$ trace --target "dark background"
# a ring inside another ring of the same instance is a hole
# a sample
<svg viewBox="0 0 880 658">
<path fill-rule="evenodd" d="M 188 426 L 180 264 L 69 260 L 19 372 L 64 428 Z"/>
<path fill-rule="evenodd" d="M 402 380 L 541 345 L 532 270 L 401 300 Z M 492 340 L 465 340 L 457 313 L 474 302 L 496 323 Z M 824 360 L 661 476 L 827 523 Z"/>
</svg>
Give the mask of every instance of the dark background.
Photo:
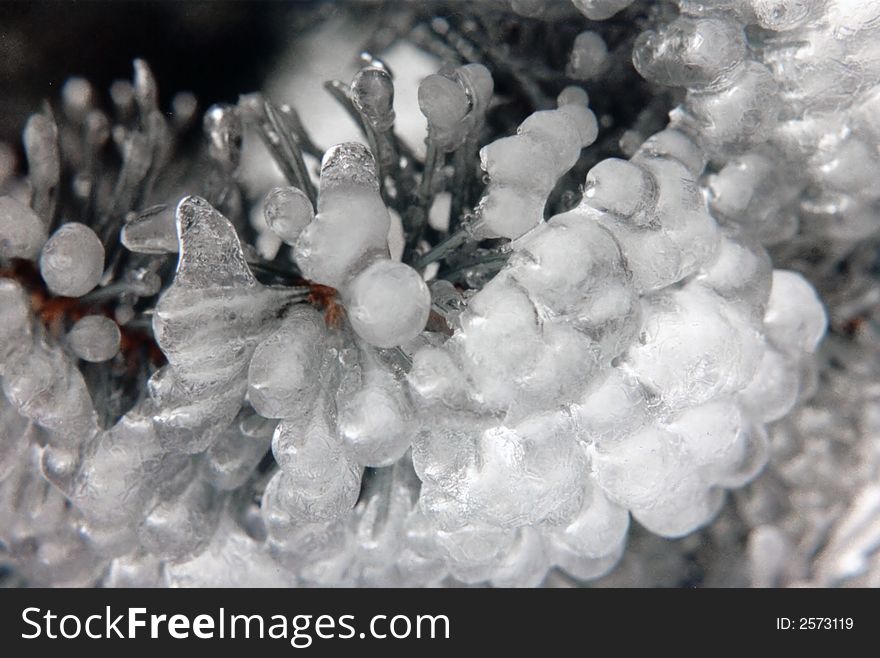
<svg viewBox="0 0 880 658">
<path fill-rule="evenodd" d="M 176 91 L 193 91 L 204 108 L 217 101 L 234 101 L 241 92 L 258 90 L 282 48 L 325 14 L 336 9 L 331 2 L 312 0 L 211 0 L 18 0 L 0 0 L 0 139 L 17 147 L 21 129 L 28 115 L 38 109 L 43 98 L 56 102 L 61 86 L 69 76 L 83 76 L 92 82 L 99 93 L 105 94 L 114 79 L 132 79 L 131 61 L 138 56 L 147 60 L 160 84 L 161 99 L 166 105 Z"/>
</svg>

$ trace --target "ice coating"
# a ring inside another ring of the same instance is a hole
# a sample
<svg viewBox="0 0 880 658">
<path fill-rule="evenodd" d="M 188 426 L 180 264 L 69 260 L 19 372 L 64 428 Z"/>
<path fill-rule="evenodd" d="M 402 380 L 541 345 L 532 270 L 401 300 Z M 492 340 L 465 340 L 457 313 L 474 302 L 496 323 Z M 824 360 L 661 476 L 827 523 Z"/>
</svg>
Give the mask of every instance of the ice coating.
<svg viewBox="0 0 880 658">
<path fill-rule="evenodd" d="M 263 210 L 266 221 L 270 229 L 287 244 L 294 245 L 303 229 L 314 220 L 314 210 L 308 196 L 297 187 L 278 187 L 269 191 L 264 202 Z"/>
<path fill-rule="evenodd" d="M 588 107 L 572 97 L 571 102 L 563 102 L 558 109 L 536 112 L 521 124 L 515 136 L 505 137 L 486 146 L 480 151 L 481 165 L 490 177 L 490 182 L 479 208 L 482 229 L 488 236 L 516 238 L 543 221 L 545 203 L 558 178 L 575 164 L 582 149 L 595 141 L 598 131 L 596 119 Z"/>
<path fill-rule="evenodd" d="M 98 285 L 104 268 L 104 248 L 94 231 L 84 224 L 72 222 L 63 225 L 49 237 L 40 254 L 40 272 L 49 289 L 55 294 L 70 297 L 79 297 L 89 292 Z"/>
<path fill-rule="evenodd" d="M 606 44 L 600 35 L 592 31 L 581 32 L 576 38 L 570 56 L 566 71 L 570 77 L 580 80 L 590 80 L 600 74 L 606 66 L 608 53 Z"/>
<path fill-rule="evenodd" d="M 27 224 L 89 215 L 55 189 L 59 154 L 80 203 L 94 190 L 114 188 L 112 212 L 96 197 L 109 262 L 100 288 L 82 299 L 61 299 L 30 280 L 22 263 L 11 263 L 0 283 L 0 365 L 6 393 L 0 401 L 0 541 L 15 548 L 14 564 L 34 583 L 129 585 L 458 585 L 535 586 L 544 582 L 602 577 L 622 556 L 632 522 L 640 526 L 626 555 L 646 573 L 643 550 L 703 560 L 702 545 L 754 528 L 748 554 L 756 583 L 865 583 L 876 568 L 877 504 L 871 437 L 877 428 L 875 371 L 841 347 L 841 335 L 873 341 L 870 240 L 876 230 L 877 110 L 870 6 L 848 15 L 838 4 L 730 0 L 723 3 L 679 2 L 680 13 L 630 11 L 593 34 L 635 36 L 627 29 L 657 21 L 655 41 L 640 46 L 638 67 L 655 81 L 684 87 L 670 126 L 644 140 L 643 126 L 662 126 L 662 93 L 629 126 L 618 124 L 610 74 L 592 94 L 602 111 L 603 137 L 581 162 L 595 163 L 584 181 L 559 176 L 558 155 L 575 148 L 562 122 L 540 113 L 523 123 L 535 149 L 500 153 L 495 172 L 508 171 L 510 194 L 523 193 L 541 209 L 526 229 L 484 234 L 472 205 L 483 189 L 476 149 L 570 81 L 477 38 L 484 28 L 438 20 L 426 42 L 451 49 L 463 60 L 493 61 L 501 94 L 493 95 L 482 66 L 449 67 L 425 82 L 422 97 L 434 157 L 423 163 L 402 147 L 391 174 L 382 144 L 372 152 L 345 144 L 327 154 L 316 221 L 310 195 L 265 176 L 253 189 L 239 183 L 244 106 L 209 109 L 204 125 L 210 156 L 203 181 L 188 176 L 157 194 L 149 189 L 168 145 L 155 80 L 141 61 L 134 84 L 115 84 L 112 97 L 124 116 L 112 128 L 125 168 L 111 181 L 87 164 L 110 126 L 81 80 L 66 87 L 58 127 L 47 113 L 33 120 L 27 142 L 31 180 L 10 187 L 20 200 L 33 193 Z M 386 207 L 405 211 L 419 182 L 451 205 L 469 240 L 428 269 L 409 267 L 445 239 L 446 222 L 431 222 L 402 263 L 388 258 Z M 376 59 L 355 76 L 347 97 L 368 130 L 391 130 L 393 86 Z M 864 289 L 837 308 L 794 271 L 821 278 L 845 271 Z M 525 35 L 571 8 L 517 0 Z M 731 523 L 731 505 L 711 530 L 675 545 L 655 538 L 687 536 L 710 523 L 727 497 L 750 526 Z M 75 323 L 85 313 L 107 313 L 101 324 L 123 335 L 104 342 Z M 589 36 L 573 43 L 579 72 L 601 59 L 599 42 Z M 587 93 L 572 86 L 558 96 L 558 106 L 587 108 Z M 123 365 L 137 406 L 116 408 Z M 310 157 L 321 152 L 286 122 L 268 138 L 294 133 Z M 629 159 L 604 158 L 626 127 Z M 820 387 L 826 398 L 795 408 L 816 390 L 816 365 L 825 363 Z M 177 276 L 170 282 L 162 254 L 181 252 Z M 769 459 L 770 477 L 733 496 Z M 612 36 L 604 61 L 618 70 L 622 51 Z M 296 248 L 298 272 L 277 249 L 283 239 Z M 598 20 L 621 3 L 584 3 Z M 834 325 L 829 351 L 814 355 L 830 320 Z M 123 256 L 106 229 L 122 222 Z M 145 328 L 153 317 L 165 367 Z M 540 200 L 530 198 L 535 178 L 549 187 Z M 197 190 L 211 203 L 190 196 L 174 211 L 179 194 Z M 313 252 L 298 253 L 307 226 Z M 40 242 L 16 223 L 15 237 Z M 479 243 L 486 234 L 513 240 Z"/>
<path fill-rule="evenodd" d="M 632 0 L 572 0 L 572 2 L 578 10 L 590 19 L 598 21 L 607 19 L 632 4 Z"/>
<path fill-rule="evenodd" d="M 15 258 L 34 259 L 39 253 L 47 238 L 47 231 L 44 222 L 32 209 L 9 196 L 1 196 L 0 201 L 0 258 L 6 259 Z"/>
<path fill-rule="evenodd" d="M 347 143 L 338 145 L 327 151 L 322 162 L 320 191 L 316 215 L 313 221 L 301 231 L 294 252 L 296 261 L 307 278 L 335 288 L 343 286 L 349 277 L 372 261 L 388 257 L 387 237 L 390 218 L 380 196 L 375 160 L 366 147 L 358 143 Z"/>
<path fill-rule="evenodd" d="M 408 265 L 391 260 L 388 247 L 389 213 L 381 198 L 375 160 L 367 148 L 357 142 L 336 145 L 325 154 L 322 164 L 318 212 L 313 221 L 301 231 L 294 250 L 297 263 L 308 278 L 340 290 L 353 330 L 363 339 L 374 346 L 391 347 L 405 343 L 423 330 L 428 317 L 430 300 L 426 285 L 419 274 Z"/>
<path fill-rule="evenodd" d="M 428 76 L 419 86 L 418 94 L 420 110 L 427 120 L 430 142 L 436 144 L 444 151 L 451 151 L 461 146 L 469 136 L 479 130 L 493 92 L 493 82 L 491 74 L 487 68 L 480 64 L 467 64 L 460 67 Z"/>
<path fill-rule="evenodd" d="M 257 346 L 249 365 L 248 376 L 248 397 L 256 412 L 268 418 L 283 418 L 295 412 L 299 406 L 308 406 L 317 394 L 318 382 L 313 376 L 321 367 L 322 355 L 326 340 L 324 322 L 319 313 L 312 308 L 296 308 L 289 312 L 278 329 Z"/>
<path fill-rule="evenodd" d="M 174 281 L 159 299 L 153 321 L 153 329 L 157 342 L 168 359 L 170 368 L 164 378 L 153 383 L 154 396 L 178 408 L 176 412 L 158 414 L 156 420 L 161 430 L 176 438 L 170 441 L 186 443 L 195 442 L 194 446 L 179 445 L 185 452 L 208 441 L 235 417 L 246 386 L 229 384 L 246 373 L 251 356 L 262 337 L 271 330 L 278 315 L 289 299 L 289 293 L 264 287 L 257 282 L 246 263 L 238 237 L 230 222 L 200 197 L 186 197 L 177 207 L 177 225 L 180 255 Z M 224 319 L 220 324 L 212 321 L 218 318 Z"/>
<path fill-rule="evenodd" d="M 92 315 L 83 318 L 77 322 L 68 334 L 67 338 L 70 348 L 78 357 L 90 362 L 102 362 L 113 358 L 119 351 L 121 334 L 118 325 L 112 320 L 104 316 Z"/>
</svg>

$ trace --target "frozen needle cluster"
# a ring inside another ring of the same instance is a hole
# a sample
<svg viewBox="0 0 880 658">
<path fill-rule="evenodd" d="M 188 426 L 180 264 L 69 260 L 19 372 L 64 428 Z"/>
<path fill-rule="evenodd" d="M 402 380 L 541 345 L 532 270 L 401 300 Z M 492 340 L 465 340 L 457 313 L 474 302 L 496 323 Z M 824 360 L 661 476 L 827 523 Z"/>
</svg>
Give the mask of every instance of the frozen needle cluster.
<svg viewBox="0 0 880 658">
<path fill-rule="evenodd" d="M 363 141 L 317 146 L 295 110 L 254 93 L 204 113 L 204 144 L 197 157 L 181 153 L 178 137 L 194 129 L 195 99 L 181 93 L 164 115 L 149 67 L 136 61 L 134 82 L 115 82 L 107 114 L 83 79 L 66 84 L 61 111 L 36 113 L 23 129 L 29 174 L 0 181 L 0 417 L 0 555 L 26 583 L 85 585 L 537 585 L 564 572 L 579 582 L 604 576 L 621 559 L 632 523 L 664 538 L 684 537 L 713 522 L 729 491 L 745 487 L 772 459 L 769 475 L 736 498 L 755 584 L 838 583 L 868 573 L 876 546 L 876 314 L 865 278 L 835 292 L 833 268 L 876 268 L 857 243 L 877 234 L 878 123 L 877 3 L 847 14 L 842 3 L 749 0 L 647 7 L 617 0 L 556 3 L 513 0 L 476 6 L 467 22 L 416 13 L 401 35 L 446 60 L 418 86 L 418 109 L 426 120 L 425 157 L 396 134 L 395 83 L 387 63 L 365 52 L 350 84 L 332 80 L 324 86 L 362 132 Z M 827 310 L 809 281 L 803 271 L 829 296 L 831 321 L 859 331 L 860 351 L 843 350 L 844 374 L 818 375 L 817 349 L 828 327 Z M 678 107 L 651 103 L 615 129 L 608 96 L 640 85 L 629 59 L 662 100 L 662 86 L 681 88 Z M 535 50 L 534 74 L 504 26 L 521 25 L 520 45 L 556 29 L 564 15 L 577 27 L 555 67 Z M 817 447 L 843 412 L 864 438 L 848 451 Z M 819 543 L 817 516 L 798 516 L 806 504 L 832 515 L 846 496 L 847 516 Z M 855 407 L 833 408 L 852 371 L 870 388 Z M 854 462 L 860 482 L 842 491 L 837 478 Z M 782 565 L 796 544 L 801 563 Z M 789 416 L 818 387 L 818 398 Z M 255 186 L 253 173 L 275 169 Z M 807 556 L 824 546 L 817 566 Z"/>
</svg>

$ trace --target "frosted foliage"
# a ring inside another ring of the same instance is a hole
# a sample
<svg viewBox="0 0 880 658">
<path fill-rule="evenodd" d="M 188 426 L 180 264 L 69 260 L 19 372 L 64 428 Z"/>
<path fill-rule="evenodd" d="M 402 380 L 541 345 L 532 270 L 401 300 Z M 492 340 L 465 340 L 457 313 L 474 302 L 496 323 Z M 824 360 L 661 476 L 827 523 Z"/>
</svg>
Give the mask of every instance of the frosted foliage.
<svg viewBox="0 0 880 658">
<path fill-rule="evenodd" d="M 76 323 L 69 333 L 67 337 L 70 348 L 76 356 L 90 362 L 102 362 L 113 358 L 119 351 L 121 334 L 118 325 L 112 320 L 103 316 L 92 315 L 84 317 Z"/>
<path fill-rule="evenodd" d="M 0 258 L 19 258 L 34 259 L 39 253 L 47 238 L 47 231 L 44 222 L 32 209 L 9 196 L 1 196 L 0 201 Z"/>
<path fill-rule="evenodd" d="M 43 247 L 40 257 L 40 272 L 49 289 L 58 296 L 79 297 L 89 292 L 98 285 L 104 268 L 104 248 L 94 231 L 86 225 L 72 222 L 63 225 L 50 237 Z"/>
<path fill-rule="evenodd" d="M 28 176 L 20 176 L 0 148 L 0 547 L 27 584 L 134 586 L 426 586 L 479 584 L 514 588 L 602 578 L 623 558 L 628 573 L 661 580 L 653 560 L 680 561 L 689 579 L 715 547 L 728 559 L 734 540 L 742 551 L 715 579 L 746 569 L 755 584 L 878 584 L 878 434 L 876 246 L 880 166 L 880 17 L 875 4 L 789 0 L 679 1 L 667 9 L 620 0 L 510 1 L 487 8 L 471 2 L 462 15 L 423 22 L 402 39 L 458 64 L 396 65 L 393 52 L 366 54 L 352 81 L 326 84 L 362 130 L 363 142 L 309 139 L 312 102 L 296 89 L 297 110 L 256 94 L 208 110 L 202 122 L 207 148 L 193 167 L 177 142 L 195 118 L 192 96 L 177 97 L 169 115 L 146 63 L 110 91 L 116 119 L 96 108 L 97 91 L 82 79 L 66 83 L 57 121 L 47 109 L 29 120 L 23 134 Z M 342 55 L 322 40 L 305 68 L 331 71 Z M 530 51 L 557 28 L 569 51 Z"/>
</svg>

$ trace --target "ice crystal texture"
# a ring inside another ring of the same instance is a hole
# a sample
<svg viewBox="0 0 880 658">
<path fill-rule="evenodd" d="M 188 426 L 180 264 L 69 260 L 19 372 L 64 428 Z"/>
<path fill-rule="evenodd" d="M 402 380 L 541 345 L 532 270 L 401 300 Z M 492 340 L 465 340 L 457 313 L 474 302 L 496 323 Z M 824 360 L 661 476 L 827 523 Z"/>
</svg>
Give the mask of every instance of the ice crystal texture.
<svg viewBox="0 0 880 658">
<path fill-rule="evenodd" d="M 630 584 L 684 583 L 683 552 L 738 541 L 739 570 L 718 568 L 704 582 L 760 585 L 878 583 L 877 271 L 880 75 L 878 3 L 731 1 L 722 3 L 510 0 L 462 9 L 471 19 L 440 18 L 421 6 L 391 31 L 434 57 L 411 90 L 392 75 L 394 48 L 374 34 L 347 81 L 323 81 L 344 122 L 355 123 L 361 135 L 318 144 L 298 109 L 257 93 L 208 108 L 199 124 L 190 95 L 178 96 L 168 114 L 149 66 L 138 59 L 133 80 L 114 83 L 107 114 L 84 79 L 68 81 L 57 116 L 47 107 L 23 127 L 28 176 L 0 177 L 0 424 L 0 558 L 29 584 L 127 586 L 461 585 L 529 586 L 602 578 Z M 203 131 L 198 165 L 184 169 L 183 135 Z M 397 133 L 407 121 L 424 121 L 418 145 Z M 343 40 L 316 49 L 331 60 L 350 45 Z"/>
</svg>

